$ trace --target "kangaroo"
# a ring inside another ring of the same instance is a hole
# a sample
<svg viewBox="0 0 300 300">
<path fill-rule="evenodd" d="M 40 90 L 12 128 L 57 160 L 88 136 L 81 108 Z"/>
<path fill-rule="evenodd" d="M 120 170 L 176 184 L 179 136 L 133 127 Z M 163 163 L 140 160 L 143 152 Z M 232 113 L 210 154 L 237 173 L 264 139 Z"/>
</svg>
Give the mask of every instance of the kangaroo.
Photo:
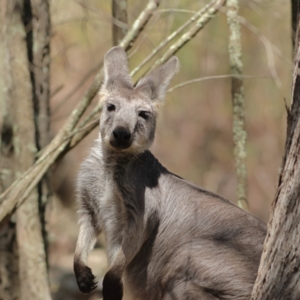
<svg viewBox="0 0 300 300">
<path fill-rule="evenodd" d="M 148 150 L 154 139 L 158 109 L 163 100 L 167 87 L 178 68 L 178 59 L 174 57 L 142 79 L 134 86 L 130 77 L 126 53 L 119 47 L 114 47 L 104 57 L 104 82 L 100 90 L 100 98 L 103 103 L 103 108 L 100 119 L 100 135 L 90 153 L 81 166 L 77 183 L 79 208 L 78 212 L 80 229 L 74 257 L 74 269 L 79 289 L 84 293 L 90 293 L 96 286 L 95 278 L 87 264 L 88 253 L 94 246 L 98 235 L 103 231 L 107 242 L 107 254 L 110 267 L 103 280 L 103 300 L 121 300 L 123 296 L 123 287 L 128 290 L 133 299 L 148 300 L 208 300 L 219 299 L 242 300 L 249 299 L 257 273 L 264 240 L 266 233 L 266 225 L 257 218 L 226 200 L 187 181 L 168 171 Z"/>
</svg>

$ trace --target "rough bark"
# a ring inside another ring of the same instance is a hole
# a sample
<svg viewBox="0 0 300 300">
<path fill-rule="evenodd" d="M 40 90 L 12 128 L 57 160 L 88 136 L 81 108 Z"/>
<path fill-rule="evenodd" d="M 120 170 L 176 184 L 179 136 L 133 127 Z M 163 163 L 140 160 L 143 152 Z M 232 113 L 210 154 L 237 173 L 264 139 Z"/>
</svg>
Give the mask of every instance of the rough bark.
<svg viewBox="0 0 300 300">
<path fill-rule="evenodd" d="M 1 156 L 6 158 L 1 160 L 1 165 L 9 176 L 1 176 L 1 188 L 5 189 L 25 171 L 34 164 L 36 153 L 36 131 L 33 100 L 34 90 L 32 76 L 29 70 L 32 57 L 31 2 L 27 0 L 23 1 L 1 1 L 1 19 L 3 23 L 1 27 L 1 51 L 1 62 L 4 72 L 1 77 L 1 107 L 5 108 L 2 112 L 0 124 L 1 138 Z M 50 299 L 50 292 L 47 280 L 47 273 L 39 212 L 39 196 L 38 189 L 34 188 L 28 200 L 12 217 L 8 217 L 0 226 L 1 238 L 0 275 L 0 297 L 6 300 L 13 299 Z M 17 245 L 12 237 L 17 236 Z M 18 257 L 14 254 L 18 252 Z"/>
<path fill-rule="evenodd" d="M 112 0 L 112 10 L 113 22 L 112 26 L 113 40 L 113 45 L 118 45 L 122 40 L 126 34 L 128 30 L 127 19 L 127 7 L 128 5 L 127 0 Z"/>
<path fill-rule="evenodd" d="M 300 77 L 299 73 L 300 63 L 300 50 L 299 37 L 296 40 L 296 51 L 294 72 L 293 76 L 292 99 L 291 108 L 288 112 L 287 129 L 287 134 L 284 157 L 276 195 L 275 199 L 272 205 L 272 211 L 268 227 L 268 233 L 265 242 L 257 279 L 252 294 L 251 300 L 277 300 L 281 299 L 300 300 L 300 200 L 300 162 L 299 158 L 300 148 Z M 298 22 L 298 29 L 297 36 L 300 34 Z"/>
<path fill-rule="evenodd" d="M 12 65 L 12 61 L 19 61 L 20 57 L 15 57 L 15 54 L 9 53 L 12 46 L 16 48 L 24 48 L 24 30 L 19 13 L 13 12 L 13 7 L 6 1 L 2 1 L 0 5 L 1 9 L 0 23 L 1 27 L 0 60 L 0 66 L 2 73 L 0 77 L 0 111 L 1 151 L 0 170 L 1 174 L 0 181 L 0 190 L 3 191 L 16 179 L 18 170 L 16 160 L 16 155 L 18 138 L 15 134 L 15 117 L 13 107 L 13 99 L 11 94 L 13 90 Z M 19 270 L 18 261 L 19 263 L 16 239 L 16 231 L 15 216 L 8 215 L 0 224 L 0 300 L 18 299 L 19 295 L 19 279 L 18 272 Z M 9 34 L 10 34 L 14 31 L 13 35 L 8 39 Z"/>
<path fill-rule="evenodd" d="M 31 63 L 33 67 L 31 71 L 31 78 L 33 90 L 34 114 L 36 138 L 36 145 L 38 152 L 50 142 L 50 104 L 49 102 L 50 96 L 50 30 L 51 26 L 49 0 L 31 0 L 32 8 L 32 33 L 33 39 L 31 47 L 32 51 L 32 57 L 29 57 Z M 39 202 L 39 212 L 41 221 L 43 237 L 45 248 L 47 251 L 47 235 L 45 227 L 46 223 L 45 216 L 46 204 L 51 196 L 50 176 L 49 171 L 45 175 L 38 186 Z"/>
<path fill-rule="evenodd" d="M 242 66 L 241 55 L 242 51 L 241 40 L 240 24 L 237 19 L 239 8 L 239 4 L 238 0 L 227 0 L 226 7 L 227 5 L 227 20 L 229 27 L 229 45 L 228 43 L 229 50 L 230 72 L 232 76 L 232 83 L 231 87 L 233 110 L 233 131 L 234 151 L 234 155 L 237 177 L 237 203 L 241 208 L 248 209 L 247 194 L 247 171 L 246 160 L 247 156 L 246 145 L 247 135 L 245 125 L 245 109 L 243 85 L 242 72 Z"/>
<path fill-rule="evenodd" d="M 18 84 L 25 86 L 25 78 L 28 86 L 22 94 L 28 95 L 24 100 L 21 93 L 14 96 L 16 104 L 22 99 L 23 106 L 18 105 L 15 109 L 21 129 L 20 130 L 20 145 L 27 145 L 29 140 L 32 143 L 29 149 L 23 147 L 19 159 L 20 171 L 24 172 L 35 163 L 36 152 L 42 147 L 47 145 L 49 137 L 49 49 L 50 37 L 49 33 L 50 27 L 49 8 L 48 1 L 40 0 L 24 0 L 23 17 L 24 26 L 26 28 L 27 64 L 25 60 L 22 65 L 24 70 L 20 77 L 14 79 L 14 83 Z M 44 214 L 49 188 L 48 182 L 44 179 L 37 186 L 30 195 L 28 201 L 21 206 L 17 211 L 17 230 L 19 254 L 20 299 L 51 299 L 47 273 L 45 245 L 45 229 Z"/>
</svg>

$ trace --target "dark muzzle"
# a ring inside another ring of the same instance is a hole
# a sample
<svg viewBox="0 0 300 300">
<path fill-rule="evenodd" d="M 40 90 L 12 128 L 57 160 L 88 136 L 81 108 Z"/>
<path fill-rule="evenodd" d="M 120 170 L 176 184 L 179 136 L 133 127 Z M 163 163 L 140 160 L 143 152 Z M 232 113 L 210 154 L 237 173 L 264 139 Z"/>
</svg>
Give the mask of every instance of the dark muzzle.
<svg viewBox="0 0 300 300">
<path fill-rule="evenodd" d="M 125 149 L 130 147 L 132 141 L 131 138 L 132 137 L 130 131 L 126 128 L 121 126 L 117 126 L 113 131 L 111 135 L 110 142 L 110 144 L 114 147 L 118 149 Z"/>
</svg>

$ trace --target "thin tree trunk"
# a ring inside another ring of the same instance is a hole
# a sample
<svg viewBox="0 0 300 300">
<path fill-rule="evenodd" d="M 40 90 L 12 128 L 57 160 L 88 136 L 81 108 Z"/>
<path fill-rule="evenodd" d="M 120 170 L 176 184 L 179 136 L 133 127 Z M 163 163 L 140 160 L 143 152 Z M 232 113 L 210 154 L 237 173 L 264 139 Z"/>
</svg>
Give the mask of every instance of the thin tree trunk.
<svg viewBox="0 0 300 300">
<path fill-rule="evenodd" d="M 281 300 L 300 300 L 300 198 L 300 162 L 299 158 L 300 148 L 300 77 L 299 73 L 300 63 L 300 45 L 299 41 L 300 27 L 299 16 L 296 40 L 296 53 L 293 80 L 291 108 L 288 112 L 287 129 L 287 135 L 282 169 L 279 179 L 278 188 L 275 199 L 272 206 L 272 212 L 268 226 L 268 233 L 265 242 L 257 279 L 252 294 L 251 300 L 283 299 Z"/>
<path fill-rule="evenodd" d="M 247 135 L 245 125 L 245 111 L 244 96 L 242 75 L 241 46 L 241 35 L 239 22 L 237 18 L 239 9 L 239 4 L 238 0 L 227 0 L 226 4 L 227 8 L 227 20 L 229 27 L 229 49 L 230 71 L 232 78 L 232 85 L 231 89 L 233 108 L 233 130 L 234 152 L 235 163 L 237 175 L 237 203 L 241 208 L 248 209 L 247 194 L 247 171 L 246 160 L 247 156 L 246 145 Z"/>
<path fill-rule="evenodd" d="M 112 10 L 113 22 L 112 26 L 113 26 L 112 30 L 113 34 L 113 46 L 118 45 L 126 34 L 128 30 L 127 11 L 127 7 L 128 5 L 127 0 L 112 0 Z"/>
</svg>

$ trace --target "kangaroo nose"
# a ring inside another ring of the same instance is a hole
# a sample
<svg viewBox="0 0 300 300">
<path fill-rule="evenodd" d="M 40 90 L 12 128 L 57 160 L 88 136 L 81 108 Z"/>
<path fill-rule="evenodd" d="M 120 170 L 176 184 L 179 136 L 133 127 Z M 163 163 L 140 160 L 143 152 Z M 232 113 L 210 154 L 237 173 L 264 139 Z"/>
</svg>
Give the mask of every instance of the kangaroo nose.
<svg viewBox="0 0 300 300">
<path fill-rule="evenodd" d="M 114 147 L 118 149 L 125 149 L 130 147 L 132 141 L 131 140 L 131 134 L 128 128 L 121 126 L 117 126 L 113 131 L 110 140 L 110 144 Z"/>
<path fill-rule="evenodd" d="M 118 127 L 114 129 L 113 134 L 114 138 L 119 141 L 122 142 L 122 141 L 126 141 L 126 142 L 130 140 L 131 136 L 131 133 L 128 131 L 129 130 L 123 127 Z"/>
</svg>

